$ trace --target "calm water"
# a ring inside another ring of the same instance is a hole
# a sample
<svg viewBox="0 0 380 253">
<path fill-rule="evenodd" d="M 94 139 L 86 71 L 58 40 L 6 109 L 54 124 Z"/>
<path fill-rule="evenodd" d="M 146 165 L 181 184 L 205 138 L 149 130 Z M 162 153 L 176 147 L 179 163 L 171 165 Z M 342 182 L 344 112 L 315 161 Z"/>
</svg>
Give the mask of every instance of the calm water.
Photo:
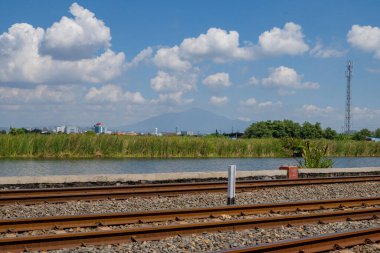
<svg viewBox="0 0 380 253">
<path fill-rule="evenodd" d="M 297 161 L 293 158 L 231 158 L 227 159 L 220 158 L 216 159 L 117 159 L 59 160 L 0 160 L 0 176 L 31 176 L 54 175 L 97 174 L 145 173 L 189 172 L 216 171 L 223 171 L 227 169 L 228 165 L 236 164 L 238 170 L 253 170 L 276 169 L 282 164 L 296 165 Z M 334 167 L 344 168 L 357 167 L 380 167 L 380 157 L 375 158 L 334 158 L 335 163 Z"/>
</svg>

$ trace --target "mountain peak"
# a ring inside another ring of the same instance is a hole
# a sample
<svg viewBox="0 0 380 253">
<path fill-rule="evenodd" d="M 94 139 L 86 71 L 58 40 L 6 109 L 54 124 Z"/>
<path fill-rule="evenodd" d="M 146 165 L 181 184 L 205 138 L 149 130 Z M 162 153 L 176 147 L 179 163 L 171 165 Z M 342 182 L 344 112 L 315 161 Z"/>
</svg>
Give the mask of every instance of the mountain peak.
<svg viewBox="0 0 380 253">
<path fill-rule="evenodd" d="M 142 121 L 138 123 L 122 127 L 122 130 L 126 131 L 145 132 L 153 132 L 157 127 L 159 132 L 165 132 L 186 131 L 191 131 L 195 133 L 212 133 L 217 130 L 223 132 L 239 131 L 242 132 L 249 126 L 250 123 L 239 120 L 232 120 L 227 118 L 199 108 L 191 108 L 185 111 L 165 113 Z"/>
</svg>

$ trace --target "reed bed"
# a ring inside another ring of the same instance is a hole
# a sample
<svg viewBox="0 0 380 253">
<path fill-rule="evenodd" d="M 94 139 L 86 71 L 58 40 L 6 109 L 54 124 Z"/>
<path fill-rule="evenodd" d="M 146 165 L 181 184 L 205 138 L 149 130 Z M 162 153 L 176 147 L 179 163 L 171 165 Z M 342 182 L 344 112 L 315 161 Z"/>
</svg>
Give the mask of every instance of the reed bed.
<svg viewBox="0 0 380 253">
<path fill-rule="evenodd" d="M 232 140 L 227 138 L 215 137 L 196 137 L 166 136 L 162 137 L 152 136 L 140 136 L 92 135 L 76 134 L 69 135 L 61 134 L 51 135 L 27 134 L 25 135 L 0 135 L 0 158 L 91 158 L 95 157 L 114 158 L 181 158 L 245 157 L 285 157 L 290 155 L 283 147 L 283 143 L 278 139 L 244 139 Z M 365 157 L 376 156 L 380 156 L 380 143 L 353 141 L 340 141 L 316 140 L 312 142 L 320 142 L 329 146 L 328 151 L 328 156 L 361 156 Z"/>
</svg>

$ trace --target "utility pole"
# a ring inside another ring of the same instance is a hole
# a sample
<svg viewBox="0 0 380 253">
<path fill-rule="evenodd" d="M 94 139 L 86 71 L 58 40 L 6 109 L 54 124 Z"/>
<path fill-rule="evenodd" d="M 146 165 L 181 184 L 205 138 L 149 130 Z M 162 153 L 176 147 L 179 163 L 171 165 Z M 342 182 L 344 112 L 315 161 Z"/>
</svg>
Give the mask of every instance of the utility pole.
<svg viewBox="0 0 380 253">
<path fill-rule="evenodd" d="M 347 62 L 345 75 L 347 80 L 346 95 L 345 117 L 344 126 L 344 133 L 349 134 L 351 133 L 351 82 L 352 76 L 353 64 L 351 60 L 348 60 Z"/>
</svg>

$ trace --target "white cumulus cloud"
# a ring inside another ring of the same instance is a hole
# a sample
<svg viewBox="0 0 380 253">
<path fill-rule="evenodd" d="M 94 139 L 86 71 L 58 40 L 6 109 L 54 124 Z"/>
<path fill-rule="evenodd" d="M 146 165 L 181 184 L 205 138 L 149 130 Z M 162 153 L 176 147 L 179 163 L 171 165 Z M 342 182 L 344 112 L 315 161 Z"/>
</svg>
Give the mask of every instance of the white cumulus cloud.
<svg viewBox="0 0 380 253">
<path fill-rule="evenodd" d="M 163 48 L 159 49 L 154 57 L 153 61 L 159 68 L 164 69 L 180 71 L 184 71 L 189 70 L 191 67 L 191 63 L 181 58 L 179 54 L 180 54 L 180 48 L 177 46 L 175 46 L 171 48 Z"/>
<path fill-rule="evenodd" d="M 39 85 L 33 89 L 29 89 L 6 87 L 0 87 L 0 103 L 5 104 L 10 104 L 39 103 L 43 103 L 48 102 L 57 103 L 70 102 L 74 100 L 74 91 L 67 87 L 58 87 L 50 88 L 45 85 Z"/>
<path fill-rule="evenodd" d="M 275 102 L 271 101 L 258 102 L 255 98 L 251 97 L 253 98 L 247 98 L 249 99 L 240 101 L 240 105 L 244 106 L 245 107 L 253 107 L 262 109 L 263 108 L 268 108 L 278 106 L 282 107 L 282 102 L 280 101 Z"/>
<path fill-rule="evenodd" d="M 50 37 L 46 37 L 49 33 L 49 27 L 46 32 L 41 28 L 37 28 L 25 23 L 19 23 L 11 26 L 8 31 L 0 35 L 0 83 L 15 83 L 13 82 L 39 84 L 44 83 L 48 84 L 52 83 L 56 84 L 84 82 L 104 82 L 114 78 L 121 74 L 125 62 L 125 57 L 123 53 L 116 54 L 109 48 L 108 39 L 102 39 L 98 41 L 91 36 L 98 35 L 98 31 L 90 25 L 80 27 L 83 31 L 80 40 L 90 44 L 84 44 L 80 41 L 70 42 L 65 46 L 56 44 L 54 53 L 52 47 L 47 51 L 42 49 L 47 40 L 52 41 Z M 71 8 L 73 13 L 84 15 L 82 19 L 90 15 L 87 10 L 75 4 Z M 62 51 L 68 50 L 67 59 L 61 59 L 65 57 L 58 57 L 60 49 Z M 93 18 L 88 17 L 95 25 L 104 24 Z M 84 48 L 82 53 L 75 53 L 79 47 L 88 47 L 88 52 Z M 91 42 L 96 51 L 103 47 L 103 52 L 99 56 L 92 47 Z M 100 38 L 107 37 L 109 34 L 103 31 L 107 35 Z M 70 56 L 71 52 L 77 56 Z M 91 52 L 91 57 L 86 56 Z M 84 12 L 81 14 L 76 12 Z"/>
<path fill-rule="evenodd" d="M 153 50 L 151 47 L 147 47 L 137 54 L 127 65 L 129 67 L 135 67 L 139 65 L 142 62 L 146 61 L 152 56 Z"/>
<path fill-rule="evenodd" d="M 172 47 L 159 49 L 154 56 L 153 61 L 158 68 L 166 70 L 183 71 L 187 71 L 192 68 L 193 64 L 200 61 L 210 60 L 216 63 L 224 63 L 236 60 L 254 60 L 261 56 L 281 55 L 285 54 L 292 55 L 297 55 L 302 54 L 309 50 L 309 47 L 304 40 L 304 35 L 302 32 L 301 26 L 292 22 L 287 22 L 282 29 L 275 27 L 268 31 L 266 31 L 259 36 L 258 43 L 256 46 L 251 42 L 246 42 L 245 45 L 240 45 L 239 34 L 237 31 L 227 31 L 223 29 L 214 27 L 209 28 L 206 33 L 201 34 L 196 37 L 185 38 L 180 44 Z"/>
<path fill-rule="evenodd" d="M 310 117 L 317 116 L 327 116 L 327 114 L 331 113 L 335 110 L 330 106 L 324 107 L 319 107 L 315 105 L 310 104 L 308 105 L 303 105 L 301 111 L 305 114 Z"/>
<path fill-rule="evenodd" d="M 253 85 L 258 85 L 259 84 L 259 80 L 254 76 L 253 76 L 249 79 L 248 84 Z"/>
<path fill-rule="evenodd" d="M 268 77 L 263 79 L 262 81 L 262 85 L 268 87 L 286 88 L 301 89 L 317 89 L 321 86 L 317 83 L 313 82 L 302 82 L 302 76 L 297 73 L 294 69 L 283 66 L 281 66 L 274 69 L 272 69 Z"/>
<path fill-rule="evenodd" d="M 110 84 L 100 87 L 101 88 L 92 87 L 85 96 L 86 101 L 91 102 L 96 104 L 99 103 L 109 102 L 114 103 L 121 102 L 125 102 L 129 104 L 141 104 L 145 103 L 145 99 L 144 98 L 141 94 L 140 92 L 135 92 L 135 93 L 127 91 L 125 93 L 121 87 L 114 85 Z"/>
<path fill-rule="evenodd" d="M 280 106 L 280 107 L 282 106 L 282 102 L 280 101 L 275 102 L 271 101 L 266 101 L 258 103 L 258 107 L 261 108 L 267 108 L 276 106 Z"/>
<path fill-rule="evenodd" d="M 272 28 L 270 31 L 266 31 L 259 36 L 259 41 L 258 45 L 262 50 L 264 54 L 273 55 L 279 55 L 283 54 L 296 55 L 302 54 L 308 51 L 309 47 L 304 40 L 304 35 L 302 32 L 301 26 L 292 22 L 289 22 L 285 24 L 283 29 L 276 27 Z"/>
<path fill-rule="evenodd" d="M 352 109 L 352 113 L 355 119 L 375 119 L 380 117 L 380 109 L 373 109 L 365 107 L 361 108 L 362 107 L 353 107 Z"/>
<path fill-rule="evenodd" d="M 224 62 L 229 60 L 238 59 L 250 59 L 254 57 L 253 53 L 252 48 L 248 47 L 240 47 L 239 42 L 239 33 L 236 31 L 230 31 L 228 32 L 222 29 L 218 28 L 210 28 L 206 34 L 202 34 L 195 38 L 188 38 L 184 39 L 180 46 L 181 52 L 185 57 L 190 58 L 207 58 L 211 59 L 216 62 Z"/>
<path fill-rule="evenodd" d="M 347 37 L 349 43 L 353 46 L 367 52 L 373 53 L 376 58 L 380 58 L 380 28 L 378 27 L 367 26 L 353 25 L 350 31 L 348 32 Z"/>
<path fill-rule="evenodd" d="M 249 98 L 249 99 L 242 101 L 240 101 L 240 104 L 244 106 L 247 106 L 248 107 L 257 105 L 257 100 L 254 98 Z"/>
<path fill-rule="evenodd" d="M 76 3 L 73 3 L 70 8 L 70 12 L 75 18 L 62 17 L 60 21 L 55 23 L 49 28 L 47 30 L 43 40 L 41 49 L 42 53 L 50 55 L 54 58 L 59 59 L 73 60 L 77 59 L 90 58 L 100 50 L 103 49 L 107 49 L 110 45 L 111 36 L 110 33 L 110 29 L 104 25 L 103 21 L 96 18 L 94 14 Z"/>
<path fill-rule="evenodd" d="M 209 99 L 209 103 L 213 105 L 220 106 L 226 104 L 228 101 L 228 97 L 225 96 L 221 97 L 215 96 L 213 96 Z"/>
<path fill-rule="evenodd" d="M 329 48 L 324 46 L 320 43 L 317 43 L 314 48 L 313 47 L 310 51 L 310 55 L 314 56 L 318 58 L 325 58 L 340 57 L 345 55 L 346 53 L 346 51 L 336 50 L 338 49 Z"/>
<path fill-rule="evenodd" d="M 208 76 L 203 80 L 203 84 L 209 87 L 210 88 L 226 88 L 230 86 L 231 86 L 231 82 L 229 78 L 229 74 L 224 72 L 219 72 L 221 73 L 216 73 Z"/>
<path fill-rule="evenodd" d="M 162 71 L 158 71 L 157 75 L 153 78 L 150 81 L 151 87 L 154 91 L 159 92 L 168 92 L 179 91 L 186 92 L 194 89 L 196 84 L 196 80 L 197 80 L 195 75 L 187 74 L 170 74 L 166 72 Z"/>
<path fill-rule="evenodd" d="M 194 100 L 191 98 L 183 98 L 184 93 L 182 91 L 178 91 L 176 92 L 161 94 L 159 94 L 159 98 L 157 99 L 152 100 L 153 105 L 154 104 L 169 105 L 186 105 L 191 104 Z"/>
</svg>

